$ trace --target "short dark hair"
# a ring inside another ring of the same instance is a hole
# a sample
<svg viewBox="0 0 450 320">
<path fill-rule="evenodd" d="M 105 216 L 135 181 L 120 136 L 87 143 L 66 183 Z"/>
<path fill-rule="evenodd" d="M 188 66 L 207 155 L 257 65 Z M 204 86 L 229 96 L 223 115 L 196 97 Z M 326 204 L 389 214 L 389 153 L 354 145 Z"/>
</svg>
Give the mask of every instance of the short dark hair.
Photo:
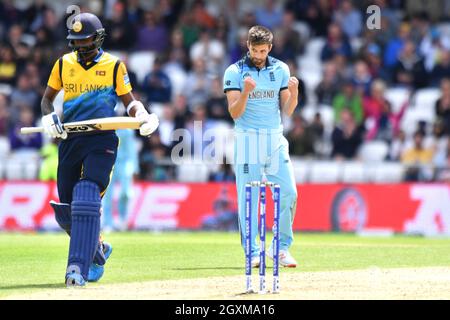
<svg viewBox="0 0 450 320">
<path fill-rule="evenodd" d="M 268 44 L 271 45 L 273 40 L 273 35 L 271 31 L 267 28 L 262 26 L 257 25 L 252 27 L 251 27 L 248 33 L 248 40 L 249 44 L 254 45 Z"/>
</svg>

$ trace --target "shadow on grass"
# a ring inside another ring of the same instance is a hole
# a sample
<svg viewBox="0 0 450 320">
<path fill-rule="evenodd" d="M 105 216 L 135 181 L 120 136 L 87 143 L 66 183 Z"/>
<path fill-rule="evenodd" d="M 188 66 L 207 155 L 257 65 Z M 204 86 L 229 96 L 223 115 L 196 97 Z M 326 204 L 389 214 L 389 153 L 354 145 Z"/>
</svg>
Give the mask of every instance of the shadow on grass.
<svg viewBox="0 0 450 320">
<path fill-rule="evenodd" d="M 50 289 L 61 288 L 65 288 L 65 287 L 64 283 L 50 283 L 46 284 L 28 284 L 4 286 L 0 286 L 0 290 L 8 290 L 27 289 Z"/>
</svg>

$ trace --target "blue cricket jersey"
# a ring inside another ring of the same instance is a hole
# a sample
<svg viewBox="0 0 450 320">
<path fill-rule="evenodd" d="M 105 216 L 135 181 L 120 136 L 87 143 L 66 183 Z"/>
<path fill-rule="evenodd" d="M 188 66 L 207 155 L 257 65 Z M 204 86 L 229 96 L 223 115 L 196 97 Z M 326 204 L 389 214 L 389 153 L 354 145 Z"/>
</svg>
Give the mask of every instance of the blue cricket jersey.
<svg viewBox="0 0 450 320">
<path fill-rule="evenodd" d="M 237 119 L 235 119 L 235 127 L 241 129 L 278 129 L 282 128 L 280 110 L 280 91 L 288 88 L 288 82 L 290 75 L 288 66 L 283 62 L 275 58 L 268 56 L 265 67 L 258 69 L 251 61 L 248 55 L 227 68 L 224 74 L 223 81 L 224 92 L 231 90 L 242 90 L 244 79 L 249 76 L 256 81 L 256 87 L 249 95 L 244 113 Z"/>
</svg>

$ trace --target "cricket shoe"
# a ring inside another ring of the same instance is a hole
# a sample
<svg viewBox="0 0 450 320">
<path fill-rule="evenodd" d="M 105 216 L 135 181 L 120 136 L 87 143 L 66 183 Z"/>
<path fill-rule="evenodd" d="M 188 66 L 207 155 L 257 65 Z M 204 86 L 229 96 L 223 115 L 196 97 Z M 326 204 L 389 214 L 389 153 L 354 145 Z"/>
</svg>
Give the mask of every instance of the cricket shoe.
<svg viewBox="0 0 450 320">
<path fill-rule="evenodd" d="M 297 262 L 292 256 L 289 252 L 288 250 L 280 250 L 279 253 L 279 264 L 284 267 L 293 268 L 297 267 Z M 270 247 L 266 254 L 271 260 L 275 260 L 273 258 L 273 248 L 271 245 Z"/>
<path fill-rule="evenodd" d="M 88 278 L 88 282 L 97 282 L 103 276 L 104 270 L 104 265 L 99 265 L 95 263 L 92 263 L 89 268 Z M 103 248 L 103 252 L 106 260 L 108 259 L 112 252 L 112 247 L 109 243 L 105 242 L 102 242 Z"/>
<path fill-rule="evenodd" d="M 72 287 L 85 286 L 86 282 L 80 272 L 80 270 L 78 266 L 68 266 L 65 278 L 65 282 L 67 287 Z"/>
<path fill-rule="evenodd" d="M 260 259 L 259 255 L 255 256 L 252 256 L 251 260 L 251 264 L 252 268 L 258 268 L 260 264 Z"/>
</svg>

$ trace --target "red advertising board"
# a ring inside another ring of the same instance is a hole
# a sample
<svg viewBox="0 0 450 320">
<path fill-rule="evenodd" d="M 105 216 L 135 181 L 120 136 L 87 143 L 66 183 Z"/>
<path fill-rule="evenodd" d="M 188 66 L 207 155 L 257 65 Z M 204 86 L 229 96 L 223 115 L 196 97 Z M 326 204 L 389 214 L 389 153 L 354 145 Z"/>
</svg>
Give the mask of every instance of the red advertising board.
<svg viewBox="0 0 450 320">
<path fill-rule="evenodd" d="M 428 234 L 450 234 L 450 186 L 446 184 L 398 184 L 392 185 L 370 184 L 348 185 L 339 184 L 321 185 L 297 185 L 298 193 L 298 201 L 294 225 L 295 231 L 357 231 L 373 229 L 386 229 L 394 232 Z M 215 215 L 216 202 L 224 198 L 228 199 L 230 211 L 237 212 L 236 189 L 234 184 L 211 183 L 199 184 L 178 183 L 168 184 L 140 182 L 134 184 L 129 209 L 128 225 L 132 229 L 200 229 L 206 217 Z M 0 182 L 0 230 L 45 230 L 58 228 L 48 201 L 58 199 L 55 183 L 33 182 Z M 272 203 L 268 200 L 268 222 L 272 219 Z M 121 186 L 114 186 L 114 192 L 116 201 Z"/>
</svg>

